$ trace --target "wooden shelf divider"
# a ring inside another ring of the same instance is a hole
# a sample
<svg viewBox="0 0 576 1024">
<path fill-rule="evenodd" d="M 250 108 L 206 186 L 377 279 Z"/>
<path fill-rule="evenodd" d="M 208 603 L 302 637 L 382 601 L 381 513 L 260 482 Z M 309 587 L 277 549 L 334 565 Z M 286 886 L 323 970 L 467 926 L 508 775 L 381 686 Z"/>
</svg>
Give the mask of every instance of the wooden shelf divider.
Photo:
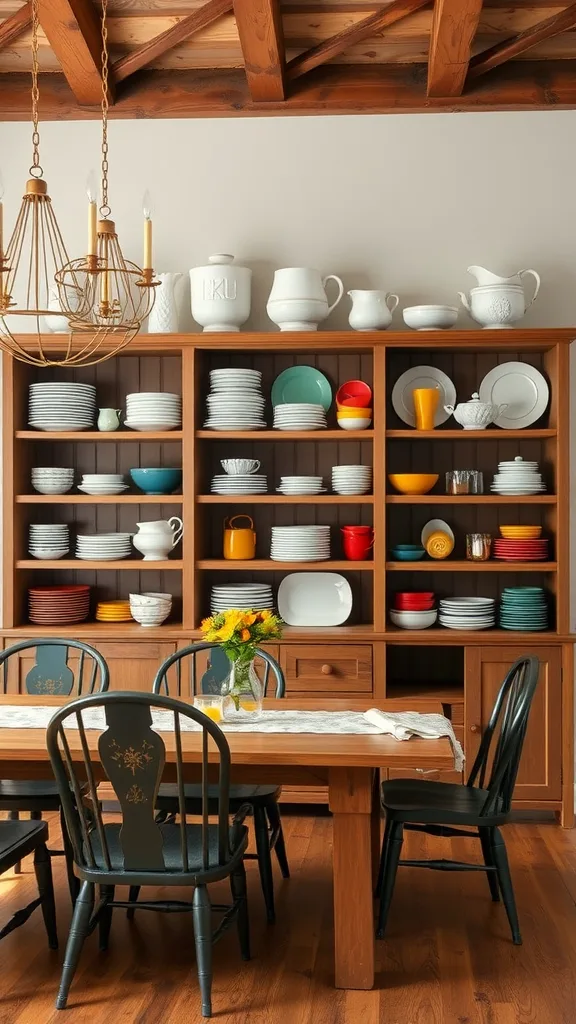
<svg viewBox="0 0 576 1024">
<path fill-rule="evenodd" d="M 252 442 L 261 441 L 311 441 L 315 442 L 324 441 L 361 441 L 372 440 L 374 436 L 374 430 L 370 429 L 355 431 L 337 428 L 312 431 L 286 431 L 269 429 L 265 430 L 243 431 L 227 431 L 199 430 L 195 432 L 198 439 L 214 441 L 239 440 L 244 440 Z"/>
<path fill-rule="evenodd" d="M 555 505 L 557 501 L 557 496 L 553 494 L 523 495 L 519 496 L 485 494 L 481 495 L 461 495 L 433 494 L 417 495 L 387 494 L 385 499 L 387 504 L 422 505 L 434 504 L 439 505 L 460 505 L 464 504 L 475 505 Z"/>
<path fill-rule="evenodd" d="M 514 429 L 509 430 L 501 429 L 470 430 L 458 429 L 440 429 L 421 431 L 409 428 L 407 429 L 392 429 L 384 431 L 386 438 L 391 440 L 398 439 L 411 440 L 463 440 L 467 441 L 488 440 L 506 441 L 511 440 L 541 440 L 557 437 L 556 428 Z"/>
<path fill-rule="evenodd" d="M 144 505 L 149 504 L 159 505 L 170 504 L 182 504 L 184 499 L 182 494 L 162 495 L 138 494 L 104 495 L 97 495 L 71 494 L 70 493 L 55 495 L 31 494 L 15 495 L 16 504 L 37 504 L 41 505 L 66 504 L 86 505 L 97 504 L 121 505 L 126 504 Z"/>
<path fill-rule="evenodd" d="M 452 560 L 448 558 L 444 560 L 420 561 L 391 561 L 386 563 L 386 571 L 399 572 L 458 572 L 462 571 L 471 572 L 530 572 L 534 573 L 543 572 L 556 572 L 558 563 L 547 561 L 513 562 L 492 560 L 477 562 L 465 560 Z"/>
<path fill-rule="evenodd" d="M 106 573 L 111 570 L 136 571 L 158 571 L 171 570 L 178 571 L 182 569 L 183 563 L 180 559 L 156 561 L 134 560 L 128 559 L 111 561 L 71 559 L 48 560 L 28 559 L 18 559 L 16 563 L 16 569 L 41 570 L 75 570 L 79 572 L 87 570 L 99 570 Z"/>
<path fill-rule="evenodd" d="M 17 440 L 39 441 L 50 442 L 58 441 L 67 442 L 119 442 L 144 443 L 152 441 L 182 441 L 182 430 L 166 431 L 65 431 L 16 430 L 14 435 Z"/>
<path fill-rule="evenodd" d="M 336 494 L 310 495 L 259 494 L 253 495 L 229 495 L 205 494 L 197 496 L 196 500 L 198 504 L 263 504 L 280 505 L 303 504 L 320 506 L 346 504 L 354 505 L 363 504 L 370 505 L 374 503 L 374 495 L 340 495 Z"/>
<path fill-rule="evenodd" d="M 268 570 L 279 572 L 288 570 L 305 572 L 310 571 L 340 571 L 344 570 L 353 571 L 374 571 L 374 561 L 368 561 L 330 560 L 314 562 L 296 561 L 277 561 L 270 559 L 237 560 L 211 559 L 202 559 L 196 562 L 196 569 L 203 570 L 229 571 L 242 570 L 257 571 Z"/>
</svg>

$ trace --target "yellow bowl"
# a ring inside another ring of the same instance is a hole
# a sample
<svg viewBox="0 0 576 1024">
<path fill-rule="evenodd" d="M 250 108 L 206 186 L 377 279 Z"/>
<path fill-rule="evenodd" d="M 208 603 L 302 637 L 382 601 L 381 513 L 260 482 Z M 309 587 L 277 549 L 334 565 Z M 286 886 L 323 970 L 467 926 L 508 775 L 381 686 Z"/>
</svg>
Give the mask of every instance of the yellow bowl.
<svg viewBox="0 0 576 1024">
<path fill-rule="evenodd" d="M 509 526 L 500 526 L 500 532 L 504 538 L 523 539 L 535 539 L 539 538 L 542 532 L 542 527 L 538 526 Z"/>
<path fill-rule="evenodd" d="M 427 493 L 432 489 L 439 479 L 439 474 L 407 473 L 401 474 L 388 474 L 388 478 L 393 487 L 401 493 L 408 495 L 422 495 Z"/>
<path fill-rule="evenodd" d="M 363 418 L 370 419 L 372 416 L 372 408 L 341 407 L 338 407 L 337 414 L 337 419 L 346 418 Z"/>
</svg>

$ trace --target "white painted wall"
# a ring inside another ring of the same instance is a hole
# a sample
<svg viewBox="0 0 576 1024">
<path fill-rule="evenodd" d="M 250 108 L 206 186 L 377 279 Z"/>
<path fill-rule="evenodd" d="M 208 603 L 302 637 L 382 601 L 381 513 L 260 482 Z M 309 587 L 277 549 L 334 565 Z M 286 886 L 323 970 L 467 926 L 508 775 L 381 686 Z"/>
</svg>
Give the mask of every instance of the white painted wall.
<svg viewBox="0 0 576 1024">
<path fill-rule="evenodd" d="M 342 275 L 347 287 L 384 287 L 399 293 L 404 304 L 429 301 L 456 302 L 456 292 L 472 284 L 465 269 L 472 262 L 506 274 L 531 265 L 542 274 L 544 288 L 525 321 L 526 326 L 558 326 L 576 323 L 576 111 L 523 113 L 299 118 L 248 118 L 180 121 L 117 121 L 110 125 L 111 201 L 126 255 L 141 259 L 141 196 L 148 187 L 154 202 L 156 270 L 184 270 L 204 262 L 211 252 L 233 252 L 254 268 L 253 314 L 248 326 L 258 330 L 270 327 L 264 308 L 275 266 L 306 265 Z M 71 122 L 42 125 L 42 159 L 54 204 L 71 256 L 84 251 L 86 212 L 85 183 L 88 171 L 99 166 L 99 124 Z M 30 125 L 0 123 L 0 167 L 5 184 L 5 208 L 15 214 L 30 162 Z M 347 299 L 327 322 L 334 327 L 347 326 Z"/>
</svg>

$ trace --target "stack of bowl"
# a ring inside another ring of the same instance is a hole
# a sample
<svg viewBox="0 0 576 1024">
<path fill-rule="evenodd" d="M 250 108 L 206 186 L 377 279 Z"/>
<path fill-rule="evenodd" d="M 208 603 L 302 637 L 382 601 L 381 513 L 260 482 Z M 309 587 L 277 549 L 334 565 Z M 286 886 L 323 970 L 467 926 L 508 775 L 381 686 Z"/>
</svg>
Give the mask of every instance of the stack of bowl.
<svg viewBox="0 0 576 1024">
<path fill-rule="evenodd" d="M 372 467 L 363 465 L 344 465 L 340 466 L 333 466 L 331 478 L 333 492 L 344 495 L 364 494 L 370 492 L 372 485 Z"/>
<path fill-rule="evenodd" d="M 417 561 L 422 559 L 426 553 L 424 547 L 420 544 L 396 544 L 391 550 L 391 556 L 393 560 L 400 561 Z"/>
<path fill-rule="evenodd" d="M 436 622 L 438 611 L 434 608 L 435 596 L 433 592 L 399 592 L 394 596 L 394 606 L 390 611 L 390 618 L 393 623 L 401 628 L 408 629 L 423 629 L 428 628 Z"/>
<path fill-rule="evenodd" d="M 133 618 L 143 626 L 148 627 L 160 626 L 169 617 L 172 607 L 172 595 L 165 593 L 146 592 L 141 594 L 130 594 L 130 611 Z"/>
<path fill-rule="evenodd" d="M 29 528 L 29 553 L 35 558 L 46 560 L 55 560 L 63 557 L 69 552 L 69 528 L 67 524 L 31 524 Z"/>
<path fill-rule="evenodd" d="M 122 474 L 110 473 L 95 473 L 93 474 L 83 474 L 81 483 L 78 485 L 78 489 L 87 494 L 96 496 L 101 495 L 118 495 L 129 488 Z"/>
<path fill-rule="evenodd" d="M 368 428 L 372 421 L 372 392 L 370 387 L 362 381 L 355 380 L 347 382 L 340 387 L 336 395 L 337 415 L 338 426 L 346 430 L 363 430 Z"/>
<path fill-rule="evenodd" d="M 69 491 L 73 485 L 74 473 L 74 468 L 56 467 L 33 467 L 31 470 L 31 478 L 32 488 L 42 494 L 63 494 Z"/>
</svg>

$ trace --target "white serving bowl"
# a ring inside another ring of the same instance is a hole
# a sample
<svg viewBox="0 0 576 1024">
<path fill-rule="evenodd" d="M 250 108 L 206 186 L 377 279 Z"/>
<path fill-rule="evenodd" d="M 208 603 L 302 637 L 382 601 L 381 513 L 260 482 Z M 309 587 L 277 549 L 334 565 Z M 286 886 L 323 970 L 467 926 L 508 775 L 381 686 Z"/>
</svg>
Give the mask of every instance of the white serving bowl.
<svg viewBox="0 0 576 1024">
<path fill-rule="evenodd" d="M 436 622 L 438 613 L 437 610 L 423 611 L 399 611 L 391 609 L 389 613 L 391 621 L 396 625 L 402 628 L 409 629 L 423 629 L 428 628 Z"/>
<path fill-rule="evenodd" d="M 458 315 L 458 308 L 446 305 L 419 305 L 405 308 L 403 312 L 403 318 L 406 325 L 415 330 L 430 330 L 449 329 L 455 325 Z"/>
<path fill-rule="evenodd" d="M 71 490 L 73 484 L 73 480 L 62 482 L 41 482 L 38 480 L 32 479 L 32 487 L 39 493 L 48 495 L 53 494 L 64 494 Z"/>
<path fill-rule="evenodd" d="M 348 430 L 363 430 L 368 428 L 371 424 L 372 420 L 363 418 L 346 418 L 342 419 L 338 418 L 338 425 L 341 429 Z"/>
<path fill-rule="evenodd" d="M 170 614 L 171 608 L 167 607 L 160 611 L 152 613 L 146 613 L 143 609 L 131 606 L 131 616 L 144 627 L 152 627 L 161 625 L 166 620 Z"/>
<path fill-rule="evenodd" d="M 259 460 L 238 458 L 234 459 L 221 460 L 221 465 L 225 472 L 230 475 L 254 474 L 260 468 L 260 464 Z"/>
<path fill-rule="evenodd" d="M 43 560 L 57 560 L 69 553 L 69 548 L 53 550 L 49 548 L 34 547 L 30 546 L 29 552 L 32 557 Z"/>
</svg>

